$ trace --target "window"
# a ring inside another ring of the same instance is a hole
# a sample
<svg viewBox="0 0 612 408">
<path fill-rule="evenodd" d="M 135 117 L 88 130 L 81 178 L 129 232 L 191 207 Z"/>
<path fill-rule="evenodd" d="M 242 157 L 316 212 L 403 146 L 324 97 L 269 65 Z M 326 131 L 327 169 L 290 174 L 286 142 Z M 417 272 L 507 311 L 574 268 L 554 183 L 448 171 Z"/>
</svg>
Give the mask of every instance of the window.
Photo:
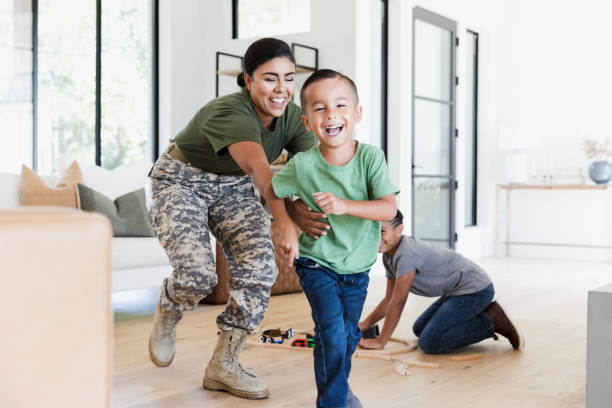
<svg viewBox="0 0 612 408">
<path fill-rule="evenodd" d="M 6 56 L 15 61 L 10 70 L 0 71 L 0 125 L 10 129 L 15 138 L 3 153 L 1 170 L 17 172 L 21 163 L 31 164 L 43 174 L 51 174 L 66 166 L 71 160 L 100 165 L 109 169 L 136 160 L 156 156 L 157 70 L 156 56 L 157 14 L 158 0 L 101 0 L 86 2 L 63 0 L 41 0 L 35 1 L 11 0 L 0 5 L 0 42 L 3 62 Z M 30 151 L 17 157 L 15 151 Z M 18 55 L 27 52 L 31 56 Z"/>
<path fill-rule="evenodd" d="M 44 174 L 51 174 L 63 167 L 69 159 L 88 164 L 95 164 L 96 53 L 96 9 L 91 2 L 74 2 L 70 0 L 38 0 L 38 78 L 37 159 L 37 169 Z"/>
<path fill-rule="evenodd" d="M 102 0 L 102 28 L 101 123 L 101 161 L 103 167 L 111 169 L 128 162 L 151 157 L 152 137 L 152 62 L 153 39 L 151 23 L 152 19 L 152 2 L 139 0 Z"/>
<path fill-rule="evenodd" d="M 2 148 L 0 148 L 0 171 L 17 173 L 22 163 L 32 167 L 33 159 L 33 99 L 32 77 L 33 65 L 33 49 L 32 32 L 33 16 L 31 0 L 9 0 L 0 2 L 0 68 L 0 128 L 2 132 Z"/>
<path fill-rule="evenodd" d="M 478 34 L 468 30 L 466 38 L 466 88 L 467 92 L 466 109 L 465 167 L 465 212 L 464 216 L 465 220 L 465 226 L 473 226 L 477 225 L 477 155 L 478 103 Z"/>
<path fill-rule="evenodd" d="M 243 39 L 257 37 L 273 36 L 292 33 L 309 32 L 311 25 L 311 7 L 310 0 L 233 0 L 233 38 Z"/>
</svg>

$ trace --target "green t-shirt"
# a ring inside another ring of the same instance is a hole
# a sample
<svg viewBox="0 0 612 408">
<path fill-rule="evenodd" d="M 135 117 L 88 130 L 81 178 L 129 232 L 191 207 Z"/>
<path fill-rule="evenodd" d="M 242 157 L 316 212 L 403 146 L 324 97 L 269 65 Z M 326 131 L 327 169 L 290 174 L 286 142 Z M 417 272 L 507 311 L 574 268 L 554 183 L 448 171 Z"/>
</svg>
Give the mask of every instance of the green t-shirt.
<svg viewBox="0 0 612 408">
<path fill-rule="evenodd" d="M 370 144 L 359 143 L 354 157 L 344 166 L 334 166 L 327 163 L 321 154 L 318 146 L 297 155 L 279 172 L 274 176 L 272 183 L 275 194 L 281 199 L 294 194 L 300 196 L 305 203 L 315 211 L 322 212 L 315 202 L 313 192 L 330 192 L 340 198 L 360 201 L 375 200 L 392 193 L 397 194 L 399 191 L 390 180 L 383 152 Z M 380 240 L 380 222 L 346 215 L 328 215 L 327 219 L 330 226 L 328 234 L 315 240 L 304 233 L 299 238 L 300 256 L 309 258 L 327 267 L 340 274 L 356 273 L 366 271 L 375 263 Z"/>
<path fill-rule="evenodd" d="M 191 164 L 206 171 L 218 174 L 231 175 L 244 175 L 244 173 L 230 155 L 227 148 L 231 144 L 242 141 L 253 141 L 261 144 L 270 163 L 278 157 L 284 148 L 292 155 L 298 152 L 306 150 L 316 145 L 316 137 L 306 129 L 300 118 L 302 113 L 301 109 L 291 101 L 281 116 L 277 118 L 274 131 L 269 131 L 264 128 L 257 114 L 247 89 L 243 88 L 240 92 L 216 98 L 201 108 L 182 131 L 176 136 L 175 141 L 179 149 L 187 158 Z"/>
</svg>

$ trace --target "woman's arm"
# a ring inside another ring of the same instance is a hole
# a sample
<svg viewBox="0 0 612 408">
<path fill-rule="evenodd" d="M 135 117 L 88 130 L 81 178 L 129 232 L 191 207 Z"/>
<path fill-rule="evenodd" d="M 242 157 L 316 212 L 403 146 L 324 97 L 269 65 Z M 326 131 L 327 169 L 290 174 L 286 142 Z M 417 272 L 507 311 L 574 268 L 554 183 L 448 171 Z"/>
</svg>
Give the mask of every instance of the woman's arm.
<svg viewBox="0 0 612 408">
<path fill-rule="evenodd" d="M 389 221 L 395 217 L 397 210 L 394 194 L 388 194 L 376 200 L 368 201 L 358 201 L 338 198 L 334 194 L 327 192 L 314 193 L 316 204 L 322 209 L 325 214 L 332 214 L 339 215 L 346 214 L 366 219 L 377 221 Z"/>
<path fill-rule="evenodd" d="M 234 160 L 244 172 L 244 173 L 250 177 L 257 188 L 262 194 L 266 187 L 273 177 L 273 173 L 270 168 L 267 158 L 263 149 L 259 143 L 251 141 L 242 141 L 228 145 L 228 151 Z"/>
<path fill-rule="evenodd" d="M 268 160 L 262 147 L 259 143 L 250 141 L 245 141 L 232 144 L 227 148 L 232 157 L 244 172 L 250 177 L 257 188 L 264 197 L 269 208 L 278 225 L 279 231 L 279 240 L 278 244 L 288 261 L 288 266 L 293 266 L 293 259 L 297 259 L 299 252 L 296 232 L 285 208 L 284 202 L 275 195 L 271 185 L 273 174 L 269 166 Z"/>
<path fill-rule="evenodd" d="M 277 244 L 289 267 L 293 266 L 293 261 L 299 257 L 299 249 L 298 236 L 293 224 L 287 213 L 283 199 L 278 198 L 274 192 L 271 180 L 264 190 L 264 196 L 267 204 L 275 220 L 277 231 Z"/>
</svg>

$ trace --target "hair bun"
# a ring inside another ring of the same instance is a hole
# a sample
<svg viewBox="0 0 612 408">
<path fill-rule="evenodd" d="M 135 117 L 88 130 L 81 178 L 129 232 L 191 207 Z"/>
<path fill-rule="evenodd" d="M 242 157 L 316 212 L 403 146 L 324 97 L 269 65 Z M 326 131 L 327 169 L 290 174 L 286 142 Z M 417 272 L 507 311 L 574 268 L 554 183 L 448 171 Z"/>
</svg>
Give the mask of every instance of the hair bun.
<svg viewBox="0 0 612 408">
<path fill-rule="evenodd" d="M 244 71 L 241 71 L 237 76 L 237 83 L 239 87 L 244 88 L 246 84 L 245 85 L 244 75 Z"/>
</svg>

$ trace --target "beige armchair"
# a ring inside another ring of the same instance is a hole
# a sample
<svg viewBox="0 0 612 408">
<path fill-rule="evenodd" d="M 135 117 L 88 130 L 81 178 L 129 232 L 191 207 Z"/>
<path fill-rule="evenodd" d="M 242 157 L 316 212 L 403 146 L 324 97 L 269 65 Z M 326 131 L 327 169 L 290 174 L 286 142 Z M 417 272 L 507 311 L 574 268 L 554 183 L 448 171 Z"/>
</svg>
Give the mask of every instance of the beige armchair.
<svg viewBox="0 0 612 408">
<path fill-rule="evenodd" d="M 0 377 L 0 407 L 110 407 L 113 317 L 110 302 L 111 280 L 111 228 L 109 222 L 101 215 L 72 210 L 38 208 L 0 211 L 0 287 L 2 294 L 0 313 L 3 329 L 0 338 L 0 349 L 3 353 L 3 373 Z"/>
</svg>

